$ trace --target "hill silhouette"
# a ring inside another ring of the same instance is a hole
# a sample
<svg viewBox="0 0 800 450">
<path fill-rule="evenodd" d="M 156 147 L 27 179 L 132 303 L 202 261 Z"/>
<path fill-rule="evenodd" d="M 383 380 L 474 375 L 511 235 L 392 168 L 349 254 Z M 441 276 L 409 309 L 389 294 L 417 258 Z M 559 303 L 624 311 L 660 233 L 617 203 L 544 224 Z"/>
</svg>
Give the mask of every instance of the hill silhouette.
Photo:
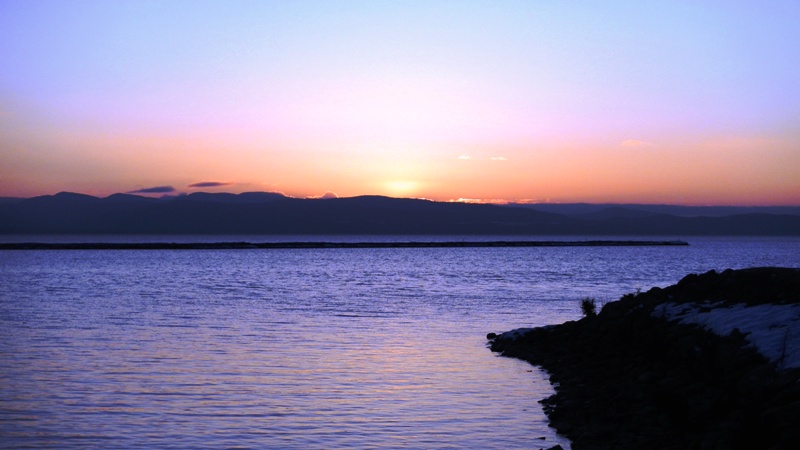
<svg viewBox="0 0 800 450">
<path fill-rule="evenodd" d="M 5 234 L 406 234 L 561 235 L 800 235 L 800 216 L 789 214 L 756 213 L 688 217 L 662 213 L 652 209 L 618 205 L 571 214 L 542 211 L 530 206 L 471 204 L 376 196 L 321 199 L 299 199 L 268 192 L 228 193 L 196 193 L 175 197 L 153 198 L 129 194 L 116 194 L 103 198 L 67 192 L 25 199 L 10 199 L 0 202 L 0 233 Z"/>
</svg>

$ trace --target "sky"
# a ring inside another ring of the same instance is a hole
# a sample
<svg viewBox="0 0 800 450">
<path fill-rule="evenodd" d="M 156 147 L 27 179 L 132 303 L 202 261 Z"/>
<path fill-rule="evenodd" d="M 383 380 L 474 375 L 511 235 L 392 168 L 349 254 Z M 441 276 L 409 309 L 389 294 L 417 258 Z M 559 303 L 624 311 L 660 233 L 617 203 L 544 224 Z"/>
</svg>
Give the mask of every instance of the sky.
<svg viewBox="0 0 800 450">
<path fill-rule="evenodd" d="M 68 191 L 104 196 L 122 191 L 167 196 L 193 192 L 274 191 L 297 197 L 377 195 L 465 201 L 521 202 L 662 203 L 693 205 L 800 205 L 800 1 L 575 1 L 553 0 L 501 1 L 340 1 L 0 0 L 0 196 L 30 197 Z"/>
</svg>

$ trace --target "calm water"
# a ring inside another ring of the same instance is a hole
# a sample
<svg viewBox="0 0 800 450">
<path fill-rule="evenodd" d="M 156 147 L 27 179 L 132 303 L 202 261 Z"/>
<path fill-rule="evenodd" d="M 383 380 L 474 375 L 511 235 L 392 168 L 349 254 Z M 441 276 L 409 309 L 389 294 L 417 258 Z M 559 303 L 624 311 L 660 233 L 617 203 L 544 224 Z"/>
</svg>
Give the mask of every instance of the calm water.
<svg viewBox="0 0 800 450">
<path fill-rule="evenodd" d="M 578 319 L 578 299 L 589 295 L 606 302 L 634 290 L 671 284 L 690 272 L 764 265 L 800 266 L 800 238 L 686 238 L 690 247 L 590 248 L 497 248 L 162 251 L 1 251 L 0 263 L 0 447 L 287 448 L 536 448 L 568 443 L 550 430 L 537 402 L 552 391 L 542 373 L 523 362 L 495 356 L 485 348 L 485 333 Z"/>
</svg>

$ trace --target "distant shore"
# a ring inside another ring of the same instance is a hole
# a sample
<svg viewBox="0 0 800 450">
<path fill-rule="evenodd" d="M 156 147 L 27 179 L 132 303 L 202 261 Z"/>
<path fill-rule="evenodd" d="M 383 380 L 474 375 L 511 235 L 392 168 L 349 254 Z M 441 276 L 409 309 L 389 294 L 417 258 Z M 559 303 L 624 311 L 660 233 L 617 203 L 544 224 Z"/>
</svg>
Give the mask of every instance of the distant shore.
<svg viewBox="0 0 800 450">
<path fill-rule="evenodd" d="M 371 248 L 463 248 L 506 247 L 614 247 L 637 246 L 688 246 L 688 242 L 677 240 L 662 241 L 642 240 L 588 240 L 586 241 L 455 241 L 429 242 L 419 241 L 397 242 L 264 242 L 260 243 L 244 242 L 166 243 L 162 242 L 112 243 L 107 242 L 87 243 L 40 243 L 36 242 L 18 243 L 0 243 L 0 250 L 225 250 L 248 249 L 334 249 Z"/>
</svg>

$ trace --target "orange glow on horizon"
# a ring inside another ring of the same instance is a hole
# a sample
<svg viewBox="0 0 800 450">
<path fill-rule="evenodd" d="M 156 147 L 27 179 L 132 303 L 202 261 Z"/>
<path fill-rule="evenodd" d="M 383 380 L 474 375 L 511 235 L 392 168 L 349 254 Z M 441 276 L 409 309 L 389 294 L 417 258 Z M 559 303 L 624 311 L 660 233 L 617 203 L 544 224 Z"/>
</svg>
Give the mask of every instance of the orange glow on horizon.
<svg viewBox="0 0 800 450">
<path fill-rule="evenodd" d="M 691 205 L 800 205 L 800 186 L 794 169 L 800 166 L 800 155 L 793 151 L 791 140 L 763 140 L 744 137 L 720 139 L 711 137 L 685 142 L 670 142 L 642 145 L 620 140 L 617 146 L 570 145 L 565 147 L 522 144 L 482 146 L 396 144 L 392 146 L 366 146 L 354 151 L 353 143 L 342 139 L 329 143 L 241 138 L 235 140 L 198 138 L 187 135 L 126 133 L 89 134 L 73 132 L 48 137 L 63 149 L 45 161 L 25 158 L 31 148 L 20 144 L 13 159 L 6 159 L 0 184 L 0 195 L 26 197 L 72 191 L 101 196 L 156 186 L 173 186 L 176 194 L 203 190 L 215 192 L 277 191 L 293 197 L 315 197 L 332 191 L 341 197 L 368 195 L 426 198 L 438 201 L 459 201 L 497 203 L 517 202 L 660 203 Z M 87 167 L 92 168 L 93 178 L 81 177 Z M 31 181 L 27 173 L 47 174 Z M 208 184 L 199 188 L 191 185 L 202 182 Z"/>
</svg>

